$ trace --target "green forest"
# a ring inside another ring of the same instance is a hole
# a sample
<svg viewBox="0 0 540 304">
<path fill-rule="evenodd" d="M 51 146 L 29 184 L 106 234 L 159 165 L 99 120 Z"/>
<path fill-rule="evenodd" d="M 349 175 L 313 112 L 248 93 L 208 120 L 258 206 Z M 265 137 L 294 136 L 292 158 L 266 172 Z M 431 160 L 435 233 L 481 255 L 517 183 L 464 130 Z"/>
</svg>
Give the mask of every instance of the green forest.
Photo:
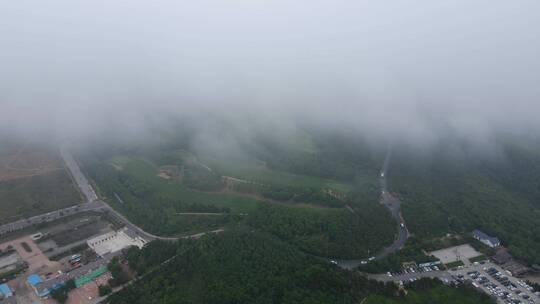
<svg viewBox="0 0 540 304">
<path fill-rule="evenodd" d="M 336 257 L 363 258 L 390 243 L 395 233 L 395 227 L 387 211 L 378 204 L 379 194 L 378 175 L 388 146 L 373 146 L 351 134 L 302 130 L 296 140 L 281 140 L 268 135 L 238 141 L 234 153 L 219 153 L 211 149 L 193 148 L 190 132 L 163 138 L 159 145 L 143 145 L 132 147 L 119 147 L 98 152 L 85 160 L 85 169 L 96 183 L 101 194 L 109 203 L 145 229 L 157 234 L 176 235 L 242 224 L 273 234 L 309 253 Z M 540 262 L 540 221 L 540 176 L 540 147 L 538 143 L 502 138 L 495 144 L 494 152 L 476 151 L 458 139 L 452 138 L 438 143 L 425 150 L 416 150 L 410 146 L 395 144 L 388 174 L 388 188 L 402 199 L 402 212 L 409 229 L 420 245 L 449 233 L 467 236 L 474 229 L 480 229 L 501 239 L 514 255 L 532 264 Z M 394 267 L 405 257 L 422 257 L 416 253 L 423 249 L 413 243 L 414 250 L 402 256 L 390 257 L 378 264 Z M 222 212 L 222 216 L 182 216 L 182 212 Z M 162 167 L 170 169 L 174 178 L 167 180 L 156 176 Z M 221 180 L 222 175 L 244 180 L 228 186 Z"/>
<path fill-rule="evenodd" d="M 492 303 L 491 299 L 487 296 L 465 287 L 448 287 L 437 281 L 423 280 L 406 287 L 408 292 L 406 296 L 392 283 L 387 284 L 369 280 L 358 273 L 341 270 L 327 262 L 305 254 L 288 244 L 271 235 L 247 230 L 234 230 L 215 236 L 207 236 L 199 240 L 184 240 L 177 243 L 153 243 L 141 250 L 134 248 L 127 253 L 128 263 L 142 278 L 107 299 L 109 303 L 175 303 L 218 303 L 222 304 L 261 303 L 356 303 L 363 301 L 367 303 L 444 303 Z"/>
<path fill-rule="evenodd" d="M 505 246 L 509 248 L 512 254 L 532 264 L 540 263 L 540 181 L 540 145 L 530 147 L 531 144 L 516 143 L 512 141 L 500 143 L 498 154 L 490 158 L 459 152 L 452 145 L 443 145 L 426 156 L 419 157 L 405 150 L 394 154 L 389 175 L 389 187 L 403 197 L 403 214 L 411 231 L 421 238 L 429 238 L 452 233 L 470 234 L 473 229 L 480 229 L 489 234 L 500 238 Z"/>
<path fill-rule="evenodd" d="M 374 160 L 351 167 L 355 160 L 367 161 L 366 154 L 359 158 L 351 150 L 360 147 L 360 143 L 353 147 L 343 142 L 342 149 L 352 149 L 338 158 L 339 150 L 335 149 L 334 143 L 325 143 L 320 138 L 321 144 L 310 144 L 310 148 L 317 147 L 316 151 L 287 147 L 275 152 L 277 144 L 271 145 L 264 142 L 244 148 L 253 155 L 263 158 L 257 162 L 248 156 L 242 166 L 239 160 L 234 160 L 230 163 L 207 154 L 199 157 L 212 166 L 202 165 L 198 156 L 181 145 L 163 148 L 105 150 L 83 155 L 84 169 L 94 182 L 101 197 L 144 229 L 152 233 L 164 235 L 181 235 L 243 225 L 272 234 L 310 254 L 338 258 L 367 258 L 391 242 L 395 235 L 395 224 L 386 209 L 378 203 L 377 165 Z M 276 154 L 289 155 L 296 154 L 306 162 L 302 167 L 274 166 Z M 238 179 L 249 179 L 249 183 L 240 181 L 233 185 L 232 191 L 223 189 L 223 184 L 217 182 L 217 176 L 232 176 Z M 335 175 L 323 174 L 324 167 L 343 168 L 340 172 L 334 170 Z M 161 167 L 171 178 L 165 179 L 159 176 Z M 193 215 L 193 213 L 215 213 L 220 215 Z M 269 165 L 262 167 L 255 165 L 262 162 Z M 321 154 L 313 159 L 312 153 Z M 327 159 L 323 163 L 319 158 Z"/>
</svg>

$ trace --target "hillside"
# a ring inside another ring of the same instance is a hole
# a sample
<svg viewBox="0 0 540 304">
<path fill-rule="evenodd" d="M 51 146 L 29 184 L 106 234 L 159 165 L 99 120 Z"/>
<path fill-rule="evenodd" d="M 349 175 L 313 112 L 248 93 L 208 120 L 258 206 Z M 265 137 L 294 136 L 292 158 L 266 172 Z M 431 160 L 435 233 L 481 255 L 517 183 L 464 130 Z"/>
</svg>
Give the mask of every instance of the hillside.
<svg viewBox="0 0 540 304">
<path fill-rule="evenodd" d="M 492 303 L 488 297 L 468 289 L 447 287 L 439 283 L 430 281 L 411 286 L 411 295 L 404 298 L 398 291 L 396 285 L 387 285 L 368 280 L 356 273 L 343 271 L 324 261 L 305 255 L 293 247 L 269 235 L 255 232 L 236 230 L 194 241 L 183 241 L 177 244 L 154 243 L 141 251 L 133 248 L 128 254 L 128 260 L 131 266 L 141 274 L 145 274 L 144 278 L 108 298 L 109 303 L 127 304 L 146 303 L 218 303 L 222 304 L 235 303 L 358 303 L 365 299 L 367 303 L 381 303 L 380 300 L 389 303 L 399 300 L 405 303 L 432 303 L 432 299 L 441 299 L 436 303 Z M 176 257 L 161 266 L 155 266 L 168 259 L 169 255 Z"/>
<path fill-rule="evenodd" d="M 447 233 L 469 233 L 476 227 L 500 238 L 513 254 L 531 263 L 540 263 L 540 173 L 540 150 L 534 142 L 503 141 L 497 155 L 492 157 L 456 152 L 456 146 L 451 144 L 442 145 L 427 156 L 417 157 L 407 150 L 395 151 L 389 175 L 389 185 L 392 190 L 399 193 L 403 198 L 403 212 L 411 231 L 421 238 L 441 236 Z"/>
</svg>

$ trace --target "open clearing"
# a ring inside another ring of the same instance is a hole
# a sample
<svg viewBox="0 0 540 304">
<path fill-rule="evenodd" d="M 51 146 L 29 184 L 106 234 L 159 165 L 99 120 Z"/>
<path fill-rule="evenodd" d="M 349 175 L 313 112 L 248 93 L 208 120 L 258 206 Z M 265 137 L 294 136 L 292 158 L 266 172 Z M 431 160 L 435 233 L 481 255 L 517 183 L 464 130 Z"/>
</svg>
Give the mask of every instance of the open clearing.
<svg viewBox="0 0 540 304">
<path fill-rule="evenodd" d="M 0 182 L 0 223 L 6 223 L 15 221 L 24 218 L 60 209 L 80 203 L 82 200 L 80 194 L 74 186 L 72 180 L 65 170 L 60 170 L 41 175 L 24 178 L 14 179 Z"/>
<path fill-rule="evenodd" d="M 27 217 L 67 207 L 82 202 L 81 197 L 63 163 L 57 151 L 32 144 L 17 145 L 13 144 L 0 150 L 0 223 L 12 222 Z"/>
<path fill-rule="evenodd" d="M 332 180 L 311 176 L 295 174 L 274 170 L 269 168 L 263 163 L 254 161 L 252 162 L 243 162 L 239 163 L 207 158 L 203 158 L 203 161 L 208 164 L 217 171 L 224 175 L 256 183 L 278 186 L 297 187 L 324 189 L 326 188 L 343 193 L 351 191 L 352 187 L 351 185 Z"/>
<path fill-rule="evenodd" d="M 434 256 L 438 258 L 444 264 L 453 263 L 451 262 L 461 261 L 468 265 L 470 259 L 482 255 L 480 252 L 476 251 L 473 247 L 468 244 L 464 244 L 459 246 L 451 247 L 431 252 L 429 254 Z"/>
<path fill-rule="evenodd" d="M 210 205 L 230 208 L 233 213 L 248 213 L 254 210 L 260 201 L 253 198 L 231 193 L 211 193 L 192 190 L 173 179 L 165 179 L 158 177 L 159 169 L 143 159 L 133 158 L 128 161 L 126 157 L 122 157 L 123 174 L 128 174 L 140 180 L 164 197 L 168 197 L 190 203 Z"/>
<path fill-rule="evenodd" d="M 43 175 L 53 171 L 64 170 L 63 163 L 58 154 L 53 151 L 48 149 L 38 148 L 25 144 L 16 148 L 14 147 L 4 150 L 0 154 L 0 181 L 12 180 L 13 179 L 25 178 L 33 176 Z"/>
</svg>

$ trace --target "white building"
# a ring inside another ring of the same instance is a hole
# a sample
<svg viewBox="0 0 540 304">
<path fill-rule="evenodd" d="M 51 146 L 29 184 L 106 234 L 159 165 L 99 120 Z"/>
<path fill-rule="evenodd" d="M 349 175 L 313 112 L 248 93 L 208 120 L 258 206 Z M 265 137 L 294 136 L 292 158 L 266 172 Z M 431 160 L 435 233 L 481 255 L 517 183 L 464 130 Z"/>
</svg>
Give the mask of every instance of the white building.
<svg viewBox="0 0 540 304">
<path fill-rule="evenodd" d="M 472 232 L 473 237 L 486 245 L 492 248 L 493 248 L 497 247 L 501 245 L 500 240 L 496 237 L 492 237 L 477 229 Z"/>
</svg>

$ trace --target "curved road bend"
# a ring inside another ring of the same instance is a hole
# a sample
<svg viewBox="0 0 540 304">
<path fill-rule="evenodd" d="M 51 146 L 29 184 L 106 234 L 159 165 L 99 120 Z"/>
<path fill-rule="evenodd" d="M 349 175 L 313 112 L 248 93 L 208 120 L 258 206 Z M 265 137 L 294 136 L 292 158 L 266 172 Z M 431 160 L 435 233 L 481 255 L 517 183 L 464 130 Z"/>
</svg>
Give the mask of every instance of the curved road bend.
<svg viewBox="0 0 540 304">
<path fill-rule="evenodd" d="M 409 233 L 404 220 L 400 211 L 401 203 L 399 199 L 393 196 L 388 192 L 386 179 L 392 153 L 392 148 L 389 147 L 380 173 L 379 180 L 381 191 L 381 203 L 387 207 L 390 212 L 392 217 L 396 220 L 398 232 L 397 237 L 391 245 L 383 249 L 381 252 L 374 256 L 369 258 L 371 260 L 336 260 L 338 266 L 342 268 L 350 270 L 374 260 L 379 260 L 402 249 L 406 243 Z"/>
<path fill-rule="evenodd" d="M 61 149 L 61 155 L 66 165 L 73 177 L 73 178 L 86 199 L 87 203 L 82 205 L 90 205 L 89 210 L 105 212 L 111 213 L 124 223 L 125 226 L 134 231 L 149 241 L 155 240 L 174 241 L 184 238 L 197 238 L 209 233 L 218 233 L 223 231 L 223 229 L 218 229 L 213 231 L 181 237 L 168 237 L 158 236 L 145 231 L 134 224 L 104 201 L 98 200 L 96 193 L 91 185 L 80 169 L 78 164 L 74 158 L 68 150 L 63 147 Z"/>
</svg>

